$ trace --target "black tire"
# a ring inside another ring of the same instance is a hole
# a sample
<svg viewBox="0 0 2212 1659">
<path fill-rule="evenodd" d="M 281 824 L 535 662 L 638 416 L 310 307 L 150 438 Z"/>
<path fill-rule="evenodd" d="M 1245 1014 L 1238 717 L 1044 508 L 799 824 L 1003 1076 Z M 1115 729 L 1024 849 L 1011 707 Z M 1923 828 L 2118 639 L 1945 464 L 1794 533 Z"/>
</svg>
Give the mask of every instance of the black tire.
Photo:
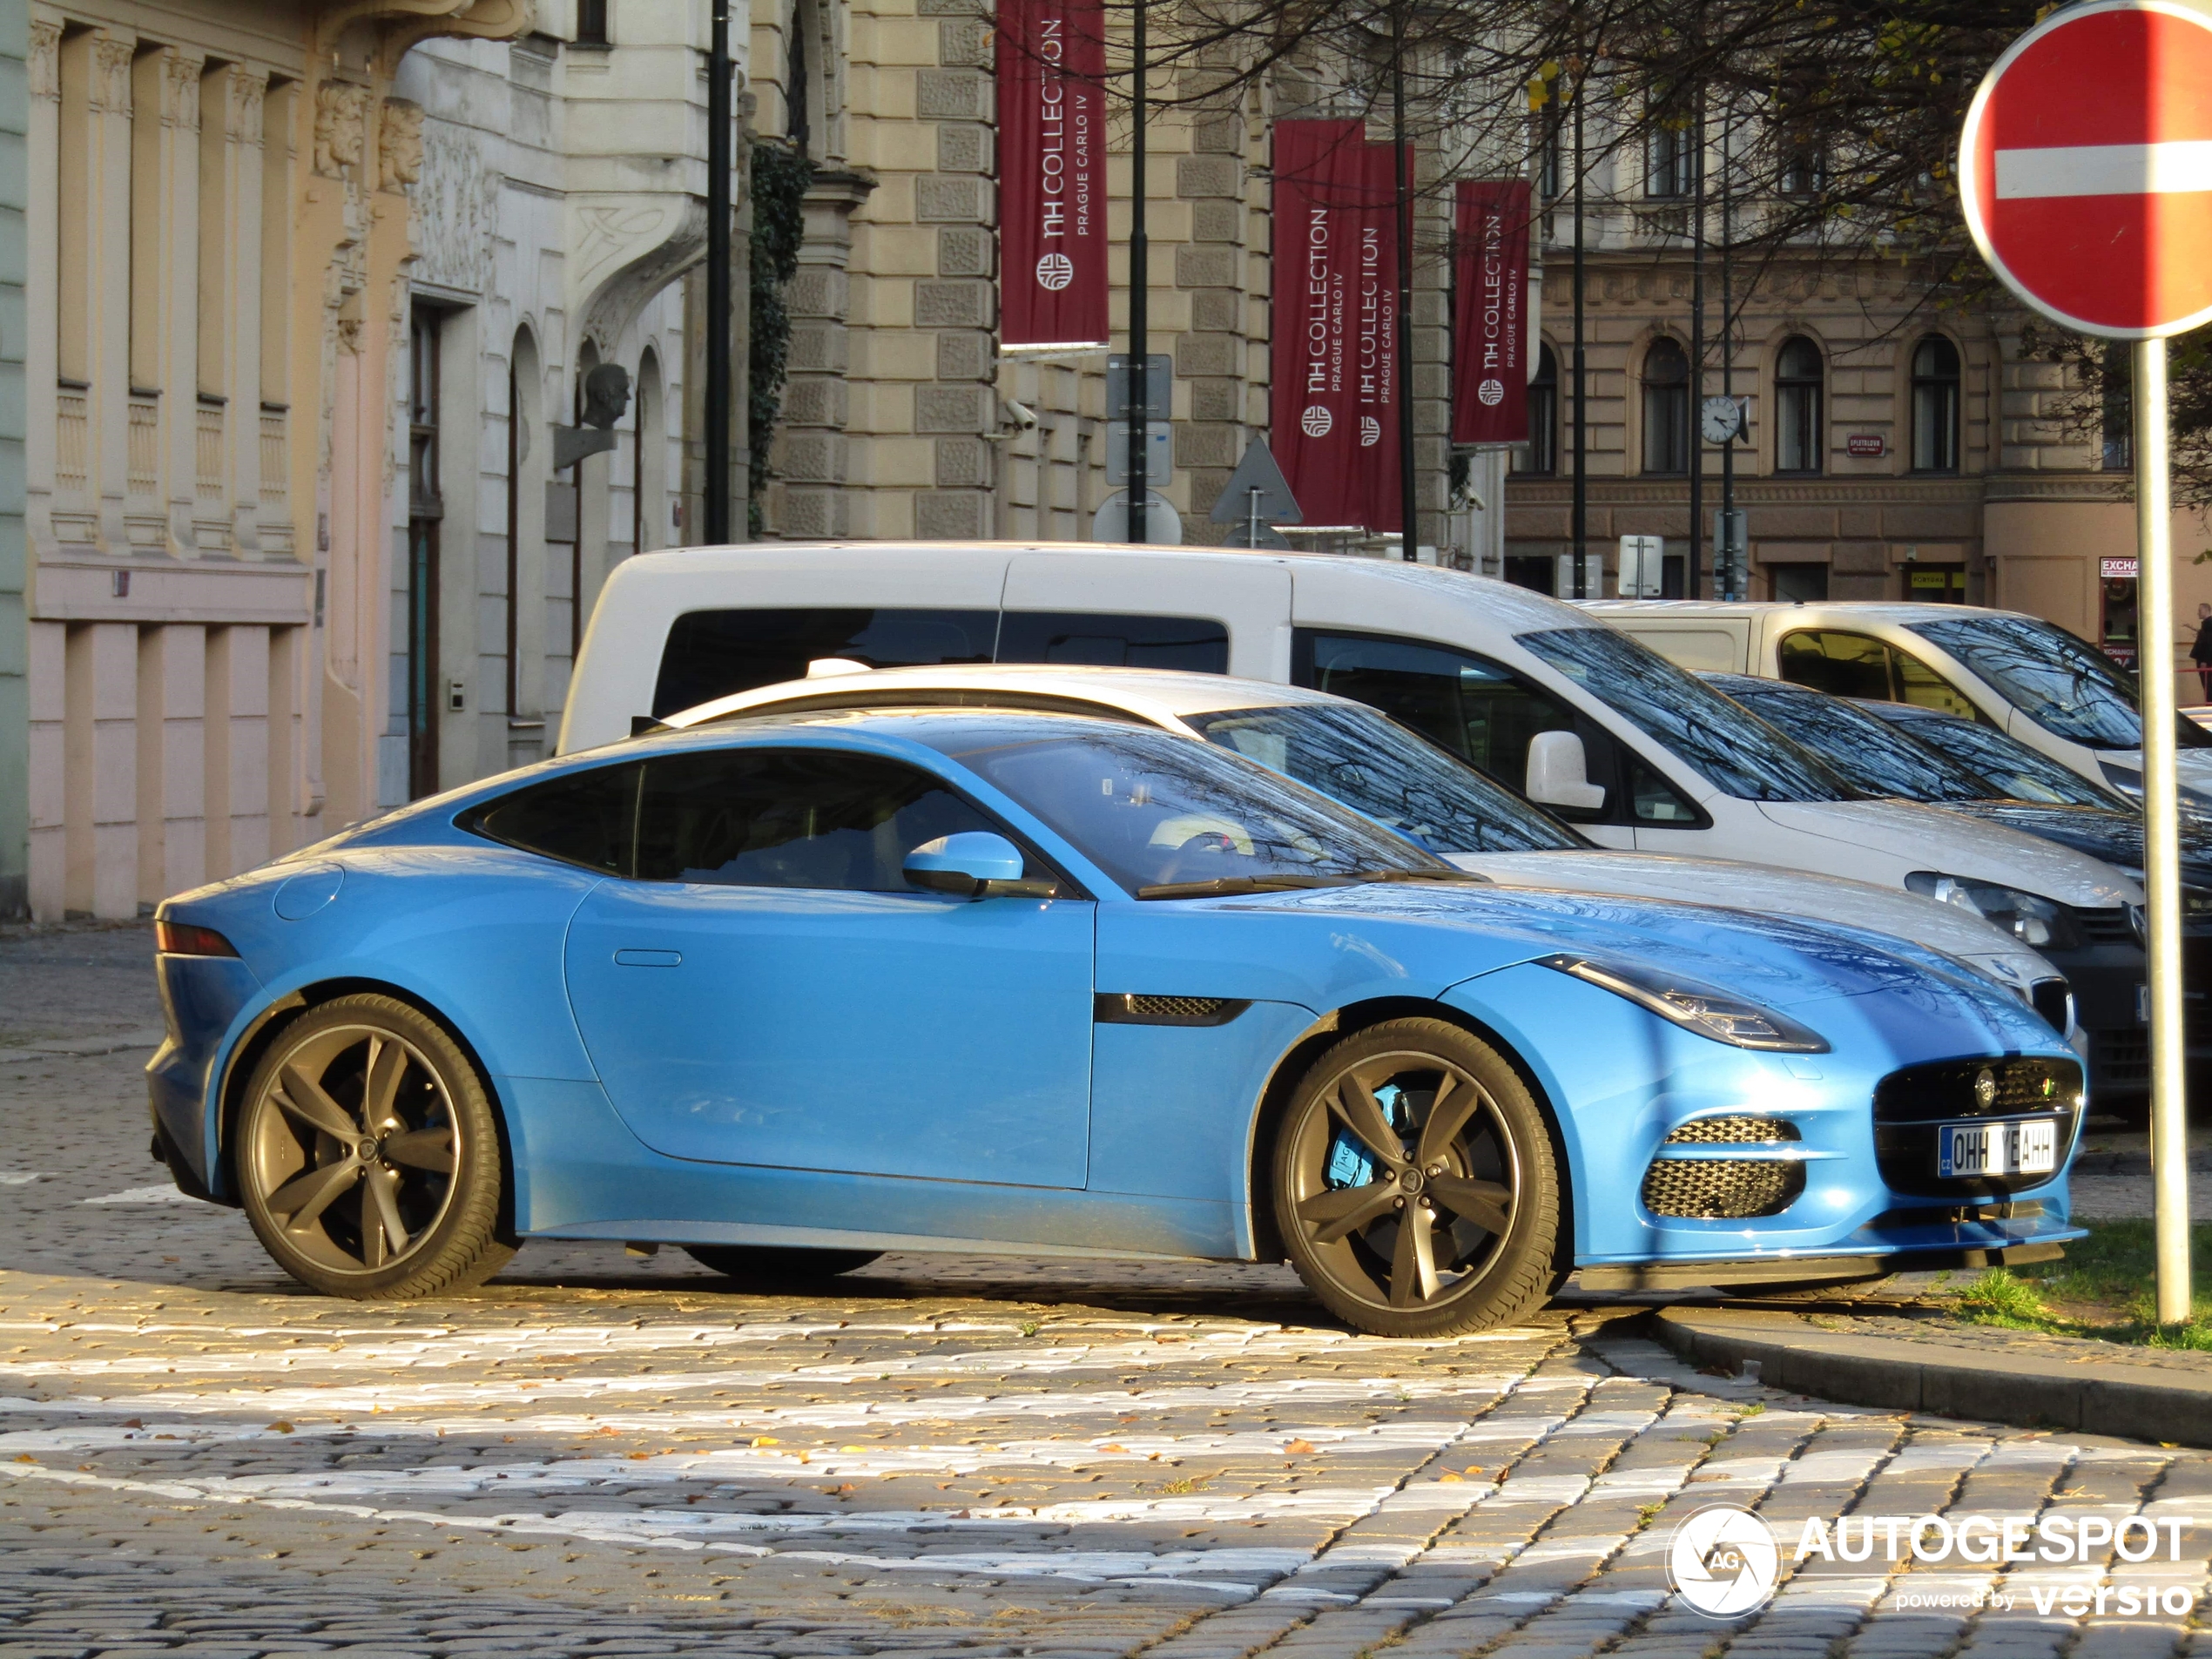
<svg viewBox="0 0 2212 1659">
<path fill-rule="evenodd" d="M 491 1277 L 513 1257 L 516 1244 L 500 1228 L 504 1173 L 494 1110 L 483 1081 L 465 1054 L 435 1021 L 395 997 L 365 994 L 341 997 L 308 1010 L 286 1027 L 266 1050 L 249 1081 L 232 1147 L 242 1208 L 270 1256 L 293 1277 L 318 1292 L 360 1299 L 406 1299 L 468 1289 Z"/>
<path fill-rule="evenodd" d="M 782 1247 L 687 1245 L 685 1251 L 705 1267 L 733 1281 L 732 1288 L 773 1287 L 817 1282 L 861 1268 L 878 1259 L 882 1252 L 854 1250 L 820 1250 Z"/>
<path fill-rule="evenodd" d="M 1488 1045 L 1446 1021 L 1415 1018 L 1389 1022 L 1345 1039 L 1323 1054 L 1299 1085 L 1278 1132 L 1272 1163 L 1272 1216 L 1292 1263 L 1310 1289 L 1332 1313 L 1361 1331 L 1386 1337 L 1434 1338 L 1514 1323 L 1548 1300 L 1561 1224 L 1556 1161 L 1548 1126 L 1516 1072 Z M 1405 1227 L 1409 1209 L 1429 1219 L 1420 1231 Z"/>
</svg>

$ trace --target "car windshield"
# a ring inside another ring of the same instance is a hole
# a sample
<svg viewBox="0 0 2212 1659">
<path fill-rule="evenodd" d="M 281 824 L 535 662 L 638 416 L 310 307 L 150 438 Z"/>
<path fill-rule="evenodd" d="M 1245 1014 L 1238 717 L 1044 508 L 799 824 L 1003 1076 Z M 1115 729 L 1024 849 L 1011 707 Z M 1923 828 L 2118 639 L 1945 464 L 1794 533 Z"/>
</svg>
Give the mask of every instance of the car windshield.
<svg viewBox="0 0 2212 1659">
<path fill-rule="evenodd" d="M 2136 806 L 2117 792 L 2103 789 L 2067 766 L 1993 728 L 1967 718 L 1945 715 L 1919 715 L 1893 721 L 1925 746 L 1945 754 L 1970 769 L 1987 782 L 1992 798 L 2134 811 Z M 1887 711 L 1900 705 L 1875 704 L 1870 707 L 1875 717 L 1890 720 Z"/>
<path fill-rule="evenodd" d="M 2134 750 L 2141 745 L 2137 685 L 2104 654 L 2067 631 L 2038 618 L 2012 614 L 1986 614 L 1908 623 L 1909 630 L 1946 650 L 2032 720 L 2057 737 L 2097 750 Z M 2178 720 L 2177 743 L 2182 747 L 2212 747 L 2212 737 L 2184 718 Z"/>
<path fill-rule="evenodd" d="M 1915 740 L 1906 731 L 1877 718 L 1853 703 L 1820 692 L 1743 676 L 1720 676 L 1711 683 L 1815 753 L 1854 788 L 1868 795 L 1925 802 L 1968 801 L 1993 799 L 1993 787 L 1969 768 Z"/>
<path fill-rule="evenodd" d="M 1755 801 L 1818 802 L 1853 799 L 1856 792 L 1820 760 L 1770 725 L 1630 636 L 1608 626 L 1534 632 L 1518 636 L 1518 643 L 1605 703 L 1730 796 Z"/>
<path fill-rule="evenodd" d="M 1330 885 L 1376 872 L 1457 877 L 1460 873 L 1405 839 L 1275 772 L 1222 750 L 1166 732 L 1101 724 L 1096 732 L 1022 737 L 1008 724 L 984 738 L 964 723 L 956 732 L 918 734 L 1035 813 L 1128 892 L 1147 897 L 1146 889 Z"/>
<path fill-rule="evenodd" d="M 1435 851 L 1446 853 L 1557 850 L 1586 846 L 1583 839 L 1486 777 L 1376 711 L 1348 705 L 1310 704 L 1247 709 L 1184 717 L 1206 738 L 1320 792 Z"/>
</svg>

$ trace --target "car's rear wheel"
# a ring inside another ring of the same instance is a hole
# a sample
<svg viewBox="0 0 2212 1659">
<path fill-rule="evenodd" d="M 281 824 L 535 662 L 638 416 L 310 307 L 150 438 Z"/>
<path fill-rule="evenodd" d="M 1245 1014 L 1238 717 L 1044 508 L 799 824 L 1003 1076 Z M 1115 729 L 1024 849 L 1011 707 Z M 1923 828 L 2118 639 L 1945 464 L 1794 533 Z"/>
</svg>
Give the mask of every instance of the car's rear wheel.
<svg viewBox="0 0 2212 1659">
<path fill-rule="evenodd" d="M 235 1166 L 242 1207 L 271 1257 L 296 1279 L 324 1293 L 367 1299 L 408 1298 L 468 1288 L 496 1273 L 515 1253 L 500 1224 L 503 1171 L 493 1109 L 481 1076 L 451 1036 L 420 1010 L 391 996 L 356 994 L 305 1012 L 277 1036 L 253 1071 L 235 1133 Z"/>
<path fill-rule="evenodd" d="M 772 1288 L 816 1282 L 859 1269 L 878 1259 L 881 1252 L 853 1250 L 819 1250 L 782 1247 L 685 1245 L 685 1251 L 703 1266 L 733 1281 L 733 1288 Z"/>
<path fill-rule="evenodd" d="M 1273 1163 L 1273 1206 L 1278 1230 L 1301 1278 L 1331 1312 L 1363 1332 L 1393 1337 L 1440 1337 L 1514 1322 L 1548 1299 L 1559 1224 L 1558 1175 L 1551 1138 L 1541 1113 L 1514 1069 L 1489 1045 L 1444 1021 L 1407 1018 L 1358 1032 L 1325 1052 L 1302 1082 L 1279 1128 Z"/>
</svg>

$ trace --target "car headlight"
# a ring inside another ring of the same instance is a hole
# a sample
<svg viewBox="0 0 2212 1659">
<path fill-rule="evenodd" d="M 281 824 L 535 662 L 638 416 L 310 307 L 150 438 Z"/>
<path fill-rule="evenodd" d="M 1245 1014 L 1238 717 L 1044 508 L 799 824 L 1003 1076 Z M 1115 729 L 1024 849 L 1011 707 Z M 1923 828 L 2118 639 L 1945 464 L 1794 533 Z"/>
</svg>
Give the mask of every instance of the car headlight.
<svg viewBox="0 0 2212 1659">
<path fill-rule="evenodd" d="M 2212 930 L 2212 889 L 2185 887 L 2181 892 L 2181 919 L 2185 933 L 2198 934 Z M 2147 913 L 2144 905 L 2132 905 L 2128 907 L 2129 924 L 2138 941 L 2148 946 Z M 2130 871 L 2139 881 L 2142 873 Z"/>
<path fill-rule="evenodd" d="M 2033 948 L 2073 948 L 2081 942 L 2079 928 L 2068 907 L 2042 896 L 1990 882 L 1931 872 L 1915 872 L 1905 878 L 1908 890 L 1976 914 Z"/>
<path fill-rule="evenodd" d="M 1797 1053 L 1829 1052 L 1830 1044 L 1817 1033 L 1780 1014 L 1691 978 L 1637 964 L 1562 954 L 1541 959 L 1540 964 L 1607 989 L 1679 1026 L 1716 1041 L 1745 1049 Z"/>
</svg>

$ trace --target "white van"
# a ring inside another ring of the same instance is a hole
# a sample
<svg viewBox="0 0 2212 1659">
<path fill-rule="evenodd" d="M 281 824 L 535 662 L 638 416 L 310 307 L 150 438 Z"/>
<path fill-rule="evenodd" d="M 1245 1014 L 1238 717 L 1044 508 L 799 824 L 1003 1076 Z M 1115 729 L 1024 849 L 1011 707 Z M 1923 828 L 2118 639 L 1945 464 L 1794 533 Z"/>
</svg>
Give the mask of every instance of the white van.
<svg viewBox="0 0 2212 1659">
<path fill-rule="evenodd" d="M 1918 705 L 1982 720 L 2094 781 L 2141 794 L 2141 727 L 2134 686 L 2101 651 L 2054 624 L 2020 613 L 1950 604 L 1866 602 L 1814 604 L 1617 600 L 1581 605 L 1693 671 L 1728 671 L 1784 679 L 1844 697 Z M 2183 790 L 2212 802 L 2212 733 L 2184 718 L 2178 721 L 2178 778 Z"/>
<path fill-rule="evenodd" d="M 1407 563 L 1254 551 L 1103 546 L 872 543 L 678 550 L 624 560 L 604 584 L 577 665 L 559 739 L 563 752 L 617 739 L 645 722 L 743 690 L 805 677 L 813 663 L 836 658 L 875 666 L 997 661 L 1183 668 L 1309 686 L 1371 704 L 1573 822 L 1600 846 L 1770 864 L 1924 893 L 1978 912 L 2044 954 L 2074 984 L 2080 1022 L 2111 1055 L 2092 1062 L 2110 1080 L 2133 1079 L 2143 1040 L 2138 1007 L 2143 955 L 2129 916 L 2141 889 L 2088 855 L 1921 804 L 1856 799 L 1803 749 L 1638 642 L 1575 606 L 1492 580 Z"/>
</svg>

